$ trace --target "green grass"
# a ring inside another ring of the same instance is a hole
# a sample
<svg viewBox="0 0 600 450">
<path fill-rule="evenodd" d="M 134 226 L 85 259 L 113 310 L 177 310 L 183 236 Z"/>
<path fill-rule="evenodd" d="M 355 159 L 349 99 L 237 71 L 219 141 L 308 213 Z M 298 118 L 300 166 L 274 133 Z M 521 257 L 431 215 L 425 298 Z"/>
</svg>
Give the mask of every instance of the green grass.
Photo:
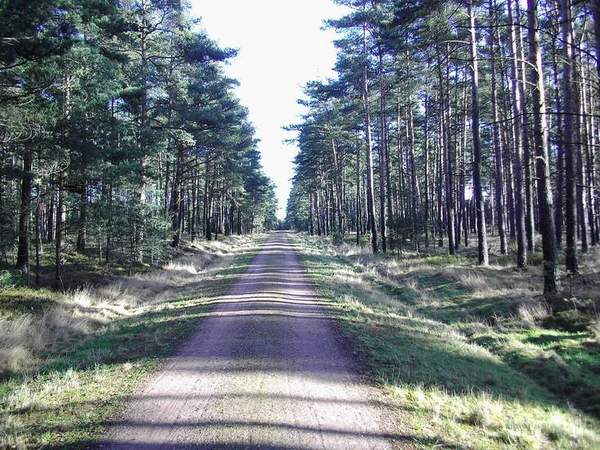
<svg viewBox="0 0 600 450">
<path fill-rule="evenodd" d="M 71 341 L 44 356 L 45 363 L 34 373 L 26 376 L 10 375 L 0 381 L 0 447 L 21 447 L 82 448 L 99 437 L 104 429 L 105 421 L 120 408 L 124 400 L 160 363 L 163 357 L 172 353 L 174 348 L 188 337 L 201 319 L 212 307 L 215 297 L 222 295 L 243 272 L 255 253 L 252 248 L 239 253 L 226 267 L 209 267 L 203 272 L 195 296 L 166 301 L 144 307 L 139 313 L 112 323 L 89 335 L 80 335 L 75 344 Z"/>
<path fill-rule="evenodd" d="M 41 314 L 43 311 L 59 302 L 59 297 L 58 293 L 49 289 L 41 288 L 34 288 L 16 285 L 15 286 L 0 288 L 0 318 L 13 319 L 24 314 Z"/>
<path fill-rule="evenodd" d="M 336 255 L 335 249 L 316 239 L 299 236 L 295 240 L 301 249 L 301 260 L 323 296 L 334 302 L 336 315 L 344 335 L 348 337 L 363 359 L 368 375 L 381 384 L 395 406 L 400 433 L 415 435 L 415 446 L 426 448 L 434 446 L 457 448 L 600 448 L 600 424 L 586 408 L 575 409 L 567 404 L 585 392 L 591 400 L 598 378 L 595 368 L 600 360 L 597 349 L 587 345 L 589 334 L 509 326 L 515 303 L 499 286 L 522 274 L 502 270 L 486 273 L 471 273 L 468 259 L 461 257 L 452 262 L 441 256 L 422 258 L 394 268 L 393 258 L 381 256 L 348 258 Z M 567 396 L 563 389 L 552 389 L 553 377 L 555 386 L 568 379 L 568 386 L 583 382 L 580 394 L 573 391 Z M 491 298 L 478 286 L 485 286 L 490 276 L 498 278 Z M 522 290 L 526 280 L 522 278 L 518 288 Z M 575 375 L 572 379 L 563 374 L 570 371 Z M 547 377 L 538 376 L 545 370 L 549 370 Z"/>
<path fill-rule="evenodd" d="M 560 398 L 566 399 L 586 413 L 600 417 L 600 360 L 598 347 L 590 343 L 589 333 L 542 329 L 537 328 L 530 330 L 521 330 L 505 333 L 494 331 L 473 335 L 473 340 L 501 356 L 504 361 L 528 375 L 539 384 L 545 387 Z"/>
</svg>

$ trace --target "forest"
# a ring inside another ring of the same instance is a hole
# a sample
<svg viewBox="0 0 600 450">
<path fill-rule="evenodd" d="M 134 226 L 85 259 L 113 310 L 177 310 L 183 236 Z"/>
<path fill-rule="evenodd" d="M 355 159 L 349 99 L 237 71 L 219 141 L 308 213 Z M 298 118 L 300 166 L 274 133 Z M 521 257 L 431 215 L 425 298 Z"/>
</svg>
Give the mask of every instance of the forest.
<svg viewBox="0 0 600 450">
<path fill-rule="evenodd" d="M 240 234 L 272 228 L 276 225 L 274 187 L 262 170 L 253 127 L 234 92 L 237 81 L 226 76 L 222 67 L 237 51 L 220 47 L 201 30 L 185 5 L 177 1 L 47 0 L 3 2 L 0 8 L 0 27 L 3 31 L 0 46 L 0 261 L 9 269 L 14 266 L 19 273 L 4 272 L 4 278 L 24 276 L 33 283 L 51 284 L 64 289 L 74 253 L 97 260 L 99 264 L 117 263 L 124 266 L 159 265 L 167 261 L 185 238 L 214 240 L 220 235 Z"/>
<path fill-rule="evenodd" d="M 429 251 L 436 246 L 454 256 L 462 248 L 476 247 L 478 263 L 485 266 L 509 254 L 516 268 L 523 270 L 542 253 L 545 296 L 559 309 L 565 306 L 559 294 L 561 278 L 578 272 L 578 260 L 600 242 L 600 215 L 598 137 L 600 14 L 598 2 L 492 0 L 483 2 L 445 2 L 425 0 L 413 2 L 381 1 L 339 1 L 353 10 L 349 15 L 327 24 L 340 32 L 335 79 L 307 84 L 302 102 L 309 109 L 301 122 L 288 128 L 296 133 L 300 151 L 296 158 L 294 183 L 288 206 L 288 224 L 312 234 L 335 236 L 340 241 L 347 232 L 355 233 L 357 245 L 364 238 L 369 239 L 373 251 Z"/>
<path fill-rule="evenodd" d="M 493 450 L 600 449 L 600 0 L 298 0 L 251 2 L 239 0 L 0 0 L 0 449 L 257 449 L 281 450 L 444 449 Z M 284 220 L 281 202 L 289 190 Z"/>
</svg>

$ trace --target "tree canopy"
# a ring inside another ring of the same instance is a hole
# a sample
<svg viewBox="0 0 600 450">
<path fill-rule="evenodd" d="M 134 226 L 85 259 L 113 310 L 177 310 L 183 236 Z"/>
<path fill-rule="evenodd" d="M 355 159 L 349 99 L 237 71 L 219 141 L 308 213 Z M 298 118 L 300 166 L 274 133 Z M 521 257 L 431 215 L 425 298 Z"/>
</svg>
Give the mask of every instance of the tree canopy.
<svg viewBox="0 0 600 450">
<path fill-rule="evenodd" d="M 7 0 L 0 4 L 0 138 L 0 256 L 6 261 L 14 254 L 19 268 L 28 273 L 46 244 L 53 243 L 57 284 L 61 282 L 63 254 L 72 250 L 97 254 L 102 261 L 123 260 L 133 263 L 158 263 L 181 244 L 182 237 L 214 239 L 218 234 L 243 233 L 273 228 L 276 224 L 274 186 L 263 172 L 253 126 L 234 92 L 238 82 L 226 76 L 222 67 L 237 51 L 219 47 L 203 30 L 183 2 L 162 0 L 27 0 Z"/>
</svg>

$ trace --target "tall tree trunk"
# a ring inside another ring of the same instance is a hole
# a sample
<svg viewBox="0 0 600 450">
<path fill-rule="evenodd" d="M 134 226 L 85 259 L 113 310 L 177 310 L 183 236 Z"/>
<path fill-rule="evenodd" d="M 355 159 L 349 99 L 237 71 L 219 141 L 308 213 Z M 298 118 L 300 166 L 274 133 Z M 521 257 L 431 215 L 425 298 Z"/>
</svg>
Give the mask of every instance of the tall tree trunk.
<svg viewBox="0 0 600 450">
<path fill-rule="evenodd" d="M 555 208 L 555 229 L 557 249 L 561 248 L 562 244 L 563 224 L 564 220 L 563 201 L 564 179 L 564 152 L 563 148 L 564 144 L 563 121 L 561 92 L 558 74 L 558 66 L 557 55 L 558 51 L 556 43 L 558 36 L 553 41 L 552 53 L 553 73 L 553 81 L 554 87 L 556 116 L 555 121 L 556 125 L 556 175 L 555 179 L 556 181 L 555 200 L 554 204 Z M 559 0 L 558 5 L 560 10 L 560 0 Z"/>
<path fill-rule="evenodd" d="M 588 99 L 586 107 L 586 119 L 587 138 L 585 150 L 586 164 L 586 171 L 587 197 L 590 232 L 590 241 L 592 246 L 598 245 L 597 234 L 597 227 L 596 220 L 597 212 L 594 200 L 596 196 L 595 177 L 594 173 L 595 167 L 596 130 L 594 112 L 594 93 L 591 81 L 592 77 L 590 60 L 586 64 L 586 72 Z"/>
<path fill-rule="evenodd" d="M 52 181 L 48 185 L 49 196 L 50 200 L 47 208 L 46 223 L 47 238 L 47 242 L 52 243 L 55 237 L 55 199 L 56 195 L 54 187 Z"/>
<path fill-rule="evenodd" d="M 40 284 L 40 264 L 42 244 L 41 233 L 41 200 L 39 194 L 36 202 L 35 217 L 35 279 L 36 285 Z"/>
<path fill-rule="evenodd" d="M 600 57 L 597 56 L 600 55 L 600 0 L 591 0 L 591 8 L 594 21 L 595 48 L 596 54 L 596 66 L 599 79 L 600 77 Z"/>
<path fill-rule="evenodd" d="M 176 249 L 179 245 L 181 240 L 182 210 L 183 201 L 182 196 L 182 184 L 184 159 L 184 150 L 182 145 L 178 143 L 175 167 L 175 173 L 171 193 L 170 211 L 172 223 L 172 230 L 173 234 L 172 245 Z"/>
<path fill-rule="evenodd" d="M 500 69 L 501 102 L 500 115 L 500 119 L 502 122 L 501 131 L 502 141 L 505 143 L 503 155 L 504 160 L 505 188 L 506 221 L 509 235 L 511 240 L 516 241 L 515 210 L 515 204 L 513 166 L 513 153 L 514 143 L 512 139 L 512 121 L 510 120 L 511 108 L 510 82 L 508 80 L 508 71 L 505 63 L 507 59 L 504 45 L 499 45 L 498 47 L 500 58 L 498 65 Z M 499 38 L 497 42 L 501 42 Z"/>
<path fill-rule="evenodd" d="M 29 271 L 29 251 L 30 229 L 31 202 L 32 190 L 32 168 L 33 156 L 30 149 L 25 149 L 23 156 L 23 172 L 21 184 L 21 198 L 19 212 L 18 241 L 17 259 L 16 266 L 20 271 L 27 274 Z"/>
<path fill-rule="evenodd" d="M 419 241 L 418 237 L 419 229 L 419 207 L 418 200 L 420 195 L 418 186 L 416 165 L 415 148 L 414 118 L 412 101 L 412 97 L 409 95 L 409 103 L 407 106 L 407 121 L 408 143 L 411 184 L 411 207 L 412 229 L 412 239 L 415 244 L 415 248 L 418 252 Z"/>
<path fill-rule="evenodd" d="M 366 159 L 367 181 L 367 208 L 368 210 L 372 249 L 374 253 L 378 253 L 377 224 L 375 214 L 373 173 L 372 160 L 372 146 L 371 123 L 369 103 L 368 76 L 368 61 L 367 38 L 367 27 L 365 23 L 363 26 L 363 70 L 362 91 L 364 116 L 366 139 Z"/>
<path fill-rule="evenodd" d="M 496 62 L 497 43 L 498 41 L 496 13 L 496 6 L 494 0 L 490 0 L 489 8 L 490 10 L 490 24 L 492 27 L 489 32 L 489 44 L 491 51 L 491 81 L 493 130 L 493 142 L 495 166 L 495 200 L 497 211 L 496 217 L 497 221 L 498 233 L 500 241 L 500 254 L 507 254 L 507 244 L 505 226 L 504 195 L 503 152 L 503 146 L 499 120 L 498 107 L 498 94 Z"/>
<path fill-rule="evenodd" d="M 475 18 L 472 0 L 469 0 L 470 31 L 471 65 L 472 101 L 472 121 L 473 143 L 473 181 L 474 197 L 477 221 L 478 247 L 478 260 L 481 265 L 489 265 L 489 260 L 487 242 L 487 236 L 485 218 L 484 201 L 481 182 L 481 147 L 480 128 L 479 97 L 479 80 L 477 48 L 477 41 L 475 23 Z"/>
<path fill-rule="evenodd" d="M 444 178 L 443 174 L 444 160 L 444 131 L 443 108 L 443 99 L 442 92 L 440 89 L 439 98 L 440 96 L 439 105 L 439 128 L 436 157 L 436 179 L 437 187 L 436 185 L 437 209 L 436 213 L 437 219 L 438 243 L 438 247 L 443 247 L 444 226 L 443 219 L 443 188 Z"/>
<path fill-rule="evenodd" d="M 586 95 L 583 77 L 583 59 L 581 56 L 581 46 L 581 41 L 577 46 L 577 51 L 574 57 L 574 76 L 577 106 L 577 115 L 575 116 L 576 138 L 576 163 L 577 167 L 576 184 L 576 190 L 578 221 L 580 231 L 581 253 L 587 253 L 589 249 L 588 236 L 588 221 L 586 195 L 587 187 L 585 183 L 584 151 L 583 147 L 587 141 L 586 118 L 586 111 L 585 107 L 586 99 Z"/>
<path fill-rule="evenodd" d="M 576 141 L 573 124 L 574 116 L 578 113 L 574 96 L 573 74 L 574 62 L 572 44 L 572 19 L 571 8 L 569 0 L 560 0 L 561 24 L 561 32 L 563 44 L 563 65 L 562 69 L 564 109 L 563 119 L 564 123 L 563 127 L 565 168 L 565 180 L 566 184 L 565 195 L 565 211 L 566 233 L 565 258 L 567 270 L 574 273 L 578 270 L 576 251 L 576 193 L 575 152 L 574 145 Z"/>
<path fill-rule="evenodd" d="M 519 1 L 515 1 L 515 18 L 517 22 L 516 33 L 517 54 L 520 61 L 520 69 L 519 73 L 521 77 L 518 84 L 518 88 L 520 101 L 523 111 L 521 132 L 522 134 L 523 164 L 525 175 L 524 183 L 525 185 L 525 223 L 527 242 L 527 248 L 529 252 L 534 252 L 534 222 L 533 199 L 533 181 L 531 171 L 531 165 L 530 131 L 529 116 L 527 113 L 527 101 L 526 64 L 521 29 L 521 14 Z"/>
<path fill-rule="evenodd" d="M 468 124 L 467 99 L 467 76 L 465 73 L 465 79 L 463 91 L 463 107 L 461 113 L 462 138 L 460 144 L 459 158 L 461 162 L 459 191 L 458 208 L 460 219 L 456 229 L 456 233 L 457 237 L 456 242 L 456 248 L 458 251 L 461 233 L 461 224 L 464 237 L 464 246 L 468 247 L 469 243 L 468 220 L 466 194 L 466 169 L 467 171 L 466 153 L 468 138 Z"/>
<path fill-rule="evenodd" d="M 379 186 L 380 208 L 380 224 L 381 248 L 384 254 L 387 250 L 386 195 L 386 187 L 385 182 L 386 178 L 386 166 L 385 162 L 386 146 L 386 139 L 385 130 L 386 126 L 385 109 L 385 86 L 383 66 L 383 56 L 381 48 L 379 46 L 379 70 L 380 104 L 380 125 L 379 154 Z"/>
<path fill-rule="evenodd" d="M 57 196 L 56 219 L 55 248 L 55 278 L 54 283 L 56 288 L 60 288 L 63 287 L 62 278 L 62 268 L 63 264 L 62 257 L 62 244 L 64 228 L 63 218 L 64 200 L 63 184 L 64 176 L 62 172 L 58 174 L 57 187 Z"/>
<path fill-rule="evenodd" d="M 445 88 L 445 79 L 448 80 L 448 73 L 444 76 L 441 63 L 442 59 L 438 52 L 438 76 L 440 92 L 440 113 L 441 123 L 440 130 L 443 153 L 443 157 L 445 164 L 445 194 L 446 228 L 448 239 L 448 250 L 449 254 L 454 255 L 456 250 L 455 247 L 455 216 L 454 201 L 452 153 L 450 147 L 450 117 L 451 119 L 449 92 Z M 447 73 L 449 68 L 446 68 Z"/>
<path fill-rule="evenodd" d="M 509 20 L 511 25 L 510 30 L 512 55 L 511 62 L 511 70 L 513 118 L 513 140 L 514 144 L 513 161 L 514 167 L 513 167 L 515 199 L 515 223 L 517 242 L 517 267 L 521 268 L 525 268 L 527 264 L 526 232 L 525 219 L 525 204 L 523 180 L 523 171 L 522 162 L 523 152 L 521 128 L 521 122 L 522 106 L 518 86 L 519 74 L 516 29 L 519 25 L 513 16 L 513 3 L 519 0 L 508 0 L 507 3 Z"/>
<path fill-rule="evenodd" d="M 540 43 L 539 27 L 537 15 L 537 0 L 527 0 L 530 78 L 530 83 L 532 87 L 533 125 L 534 146 L 536 153 L 536 168 L 540 222 L 540 228 L 542 236 L 544 267 L 544 295 L 554 299 L 558 289 L 558 277 L 557 258 L 555 242 L 555 233 L 549 163 L 548 140 L 544 86 L 544 76 Z"/>
<path fill-rule="evenodd" d="M 106 241 L 105 262 L 108 264 L 112 255 L 112 251 L 113 243 L 112 245 L 113 237 L 113 187 L 112 182 L 108 187 L 108 212 L 107 210 L 108 220 L 106 233 Z"/>
<path fill-rule="evenodd" d="M 88 187 L 87 182 L 84 182 L 83 189 L 80 199 L 79 215 L 78 226 L 78 233 L 76 247 L 77 253 L 84 254 L 86 249 L 87 231 L 87 217 Z"/>
<path fill-rule="evenodd" d="M 361 193 L 361 179 L 360 156 L 360 150 L 361 148 L 360 141 L 357 140 L 356 149 L 356 200 L 355 204 L 356 212 L 356 244 L 360 246 L 360 237 L 362 230 L 362 216 L 361 212 L 362 208 Z M 312 225 L 311 227 L 311 236 L 312 234 Z"/>
<path fill-rule="evenodd" d="M 428 130 L 429 108 L 429 98 L 427 95 L 424 101 L 424 110 L 425 114 L 424 121 L 424 183 L 424 197 L 423 220 L 425 247 L 429 248 L 429 174 L 429 143 Z"/>
</svg>

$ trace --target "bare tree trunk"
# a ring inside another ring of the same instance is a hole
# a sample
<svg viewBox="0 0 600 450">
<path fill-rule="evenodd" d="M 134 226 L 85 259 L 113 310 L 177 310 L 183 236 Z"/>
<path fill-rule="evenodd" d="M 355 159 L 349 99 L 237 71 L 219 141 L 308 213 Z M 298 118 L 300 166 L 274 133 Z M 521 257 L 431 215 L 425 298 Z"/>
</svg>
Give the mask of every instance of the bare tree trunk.
<svg viewBox="0 0 600 450">
<path fill-rule="evenodd" d="M 523 157 L 522 161 L 524 169 L 525 175 L 524 183 L 525 187 L 525 226 L 527 242 L 527 248 L 529 252 L 534 252 L 534 222 L 533 199 L 533 183 L 531 171 L 531 151 L 529 138 L 530 134 L 529 115 L 527 114 L 526 67 L 523 42 L 522 43 L 521 22 L 521 14 L 519 1 L 515 1 L 515 20 L 517 21 L 516 34 L 517 55 L 520 62 L 520 71 L 518 71 L 521 77 L 518 84 L 518 89 L 521 106 L 523 110 L 521 131 L 522 135 L 521 146 L 522 144 Z"/>
<path fill-rule="evenodd" d="M 38 190 L 38 196 L 36 204 L 35 215 L 35 275 L 35 279 L 36 285 L 40 285 L 40 270 L 41 248 L 42 243 L 41 240 L 41 203 Z"/>
<path fill-rule="evenodd" d="M 476 29 L 475 28 L 475 18 L 472 0 L 470 0 L 469 5 L 470 30 L 471 66 L 472 102 L 472 121 L 473 143 L 473 184 L 477 221 L 478 247 L 478 260 L 481 265 L 489 265 L 489 260 L 487 242 L 487 236 L 485 218 L 484 201 L 481 182 L 481 149 L 479 101 L 479 82 Z"/>
<path fill-rule="evenodd" d="M 556 129 L 556 138 L 557 142 L 556 147 L 556 176 L 555 207 L 555 228 L 557 250 L 561 248 L 562 244 L 563 224 L 564 220 L 563 203 L 564 177 L 564 152 L 563 150 L 564 142 L 562 105 L 561 96 L 561 92 L 558 74 L 558 65 L 557 56 L 558 50 L 556 44 L 558 36 L 553 41 L 553 49 L 552 53 L 553 67 L 553 83 L 554 83 L 556 118 L 555 117 Z M 558 5 L 560 9 L 560 0 Z"/>
<path fill-rule="evenodd" d="M 595 45 L 596 55 L 598 55 L 600 55 L 600 0 L 591 0 L 591 7 L 594 20 L 594 25 Z M 596 59 L 596 63 L 598 75 L 600 78 L 600 58 L 597 56 Z"/>
<path fill-rule="evenodd" d="M 380 223 L 381 248 L 384 253 L 387 251 L 387 242 L 386 203 L 386 187 L 385 183 L 386 177 L 386 167 L 385 163 L 386 143 L 385 129 L 386 125 L 385 112 L 385 86 L 383 68 L 383 57 L 381 47 L 379 49 L 379 73 L 380 95 L 380 129 L 379 152 L 379 177 Z"/>
<path fill-rule="evenodd" d="M 519 0 L 507 0 L 509 21 L 511 25 L 511 36 L 512 62 L 511 69 L 513 117 L 513 140 L 514 144 L 513 163 L 514 165 L 513 170 L 515 190 L 515 225 L 517 237 L 517 267 L 521 268 L 525 268 L 527 264 L 526 231 L 525 220 L 525 199 L 524 197 L 522 157 L 523 153 L 521 127 L 522 104 L 518 89 L 519 71 L 517 59 L 518 55 L 516 41 L 516 29 L 519 25 L 514 21 L 512 4 Z"/>
<path fill-rule="evenodd" d="M 498 106 L 498 93 L 496 63 L 496 55 L 498 38 L 496 24 L 497 24 L 495 0 L 490 0 L 489 8 L 490 12 L 490 25 L 495 28 L 490 28 L 489 37 L 489 41 L 491 52 L 491 82 L 492 104 L 493 132 L 493 141 L 495 165 L 495 200 L 497 211 L 497 221 L 498 233 L 500 241 L 500 254 L 507 254 L 507 246 L 505 226 L 505 216 L 503 200 L 504 196 L 503 151 L 503 145 L 499 121 Z"/>
<path fill-rule="evenodd" d="M 105 262 L 108 264 L 112 255 L 112 251 L 113 243 L 112 245 L 113 233 L 113 187 L 111 183 L 108 188 L 108 209 L 107 213 L 108 215 L 108 219 L 106 241 Z"/>
<path fill-rule="evenodd" d="M 76 247 L 77 253 L 84 254 L 86 249 L 87 233 L 87 217 L 88 187 L 87 182 L 84 182 L 83 189 L 80 199 L 79 219 L 78 224 L 78 233 Z"/>
<path fill-rule="evenodd" d="M 356 212 L 356 244 L 360 246 L 360 237 L 362 229 L 362 217 L 361 210 L 362 212 L 361 189 L 361 173 L 360 156 L 360 152 L 361 146 L 359 141 L 357 141 L 356 148 L 356 200 L 355 204 Z M 312 226 L 311 228 L 311 236 L 312 234 Z"/>
<path fill-rule="evenodd" d="M 47 242 L 53 242 L 55 237 L 55 199 L 56 195 L 54 187 L 51 181 L 48 186 L 50 201 L 47 210 L 46 224 L 47 238 Z"/>
<path fill-rule="evenodd" d="M 450 112 L 450 101 L 448 92 L 444 93 L 444 76 L 442 72 L 441 58 L 438 53 L 438 77 L 440 86 L 440 109 L 442 145 L 446 168 L 445 175 L 445 196 L 446 218 L 446 225 L 448 240 L 448 250 L 449 254 L 454 255 L 456 250 L 455 247 L 455 219 L 453 179 L 453 170 L 452 157 L 450 147 L 450 139 L 449 132 L 451 127 L 449 123 L 451 115 Z"/>
<path fill-rule="evenodd" d="M 466 153 L 468 138 L 468 121 L 469 121 L 467 109 L 467 87 L 466 72 L 463 93 L 463 105 L 461 113 L 462 138 L 460 142 L 459 160 L 461 161 L 460 173 L 459 194 L 458 208 L 459 214 L 459 223 L 456 228 L 456 249 L 458 250 L 460 241 L 461 231 L 461 224 L 464 237 L 464 246 L 468 248 L 469 244 L 468 215 L 467 211 L 466 190 L 466 172 L 467 168 Z"/>
<path fill-rule="evenodd" d="M 23 156 L 23 174 L 21 184 L 21 199 L 19 211 L 18 244 L 16 267 L 25 274 L 29 274 L 29 251 L 30 229 L 31 202 L 32 188 L 32 168 L 33 156 L 30 149 L 25 149 Z"/>
<path fill-rule="evenodd" d="M 408 144 L 411 184 L 411 206 L 412 228 L 412 238 L 415 244 L 415 248 L 418 252 L 419 214 L 419 206 L 418 202 L 419 196 L 419 188 L 417 178 L 415 148 L 414 118 L 413 111 L 412 98 L 409 95 L 409 103 L 407 107 Z"/>
<path fill-rule="evenodd" d="M 566 184 L 565 201 L 566 236 L 565 256 L 566 268 L 571 272 L 577 272 L 578 266 L 576 252 L 576 194 L 575 155 L 574 144 L 576 140 L 573 125 L 573 119 L 576 112 L 576 104 L 574 100 L 573 71 L 574 61 L 573 57 L 572 40 L 571 7 L 568 0 L 560 0 L 561 24 L 561 30 L 563 45 L 563 95 L 564 103 L 563 126 L 565 169 L 565 180 Z"/>
<path fill-rule="evenodd" d="M 62 253 L 63 225 L 64 227 L 63 220 L 64 196 L 63 189 L 63 179 L 64 175 L 61 171 L 58 176 L 57 185 L 57 197 L 56 220 L 55 247 L 55 287 L 58 288 L 63 287 L 62 278 L 62 267 L 63 263 L 62 258 Z"/>
<path fill-rule="evenodd" d="M 508 80 L 508 71 L 505 65 L 505 61 L 507 61 L 504 45 L 498 45 L 497 49 L 499 52 L 500 59 L 498 65 L 500 72 L 501 101 L 500 118 L 502 122 L 501 131 L 501 136 L 505 145 L 503 154 L 505 178 L 505 203 L 507 212 L 506 217 L 507 226 L 510 239 L 516 240 L 515 211 L 514 179 L 513 174 L 513 151 L 514 143 L 512 139 L 513 124 L 509 119 L 511 98 L 510 93 L 510 84 Z M 497 42 L 501 42 L 498 36 Z"/>
<path fill-rule="evenodd" d="M 443 184 L 443 170 L 444 162 L 443 164 L 444 153 L 443 149 L 444 145 L 444 140 L 443 136 L 444 132 L 443 117 L 443 106 L 442 93 L 440 90 L 439 113 L 439 129 L 436 156 L 436 175 L 435 177 L 437 185 L 436 187 L 437 207 L 436 215 L 437 217 L 438 247 L 443 247 L 443 234 L 444 236 L 443 227 L 443 204 L 442 200 Z"/>
<path fill-rule="evenodd" d="M 178 144 L 175 166 L 175 172 L 171 192 L 170 211 L 172 223 L 172 230 L 173 234 L 172 245 L 175 249 L 179 246 L 181 239 L 182 211 L 183 200 L 182 197 L 182 184 L 184 159 L 184 150 L 182 145 Z"/>
<path fill-rule="evenodd" d="M 424 175 L 424 199 L 423 222 L 425 243 L 425 247 L 429 248 L 429 175 L 429 139 L 428 135 L 429 103 L 429 98 L 427 95 L 424 101 L 425 118 L 424 119 L 424 156 L 425 160 L 424 162 L 425 166 Z"/>
<path fill-rule="evenodd" d="M 584 151 L 583 148 L 587 141 L 586 118 L 586 112 L 585 108 L 586 98 L 583 76 L 583 66 L 581 54 L 581 41 L 577 46 L 578 50 L 574 56 L 574 76 L 577 106 L 577 115 L 575 116 L 576 138 L 576 163 L 577 167 L 576 184 L 576 191 L 578 222 L 580 231 L 581 253 L 587 253 L 589 249 L 588 236 L 588 221 L 586 195 L 587 187 L 585 183 Z"/>
<path fill-rule="evenodd" d="M 366 159 L 367 181 L 367 205 L 371 237 L 372 249 L 374 253 L 378 252 L 377 225 L 375 216 L 374 193 L 373 173 L 372 160 L 372 147 L 371 124 L 369 102 L 367 57 L 368 59 L 367 42 L 367 28 L 365 23 L 363 26 L 363 56 L 364 60 L 363 65 L 363 104 L 365 125 L 366 141 Z"/>
<path fill-rule="evenodd" d="M 544 267 L 544 295 L 554 300 L 558 289 L 558 277 L 557 258 L 555 242 L 555 233 L 550 175 L 548 147 L 548 135 L 544 87 L 544 81 L 537 10 L 537 0 L 527 0 L 529 49 L 530 81 L 532 88 L 534 147 L 536 151 L 536 167 L 539 209 L 543 251 Z"/>
<path fill-rule="evenodd" d="M 588 187 L 587 192 L 587 198 L 589 219 L 590 231 L 590 240 L 592 247 L 598 244 L 597 234 L 598 234 L 596 219 L 597 215 L 596 205 L 594 200 L 596 196 L 595 176 L 594 172 L 595 168 L 596 128 L 594 113 L 594 93 L 591 81 L 592 77 L 590 60 L 588 60 L 586 65 L 587 69 L 586 73 L 588 98 L 586 112 L 587 134 L 588 138 L 586 144 L 586 183 Z"/>
</svg>

